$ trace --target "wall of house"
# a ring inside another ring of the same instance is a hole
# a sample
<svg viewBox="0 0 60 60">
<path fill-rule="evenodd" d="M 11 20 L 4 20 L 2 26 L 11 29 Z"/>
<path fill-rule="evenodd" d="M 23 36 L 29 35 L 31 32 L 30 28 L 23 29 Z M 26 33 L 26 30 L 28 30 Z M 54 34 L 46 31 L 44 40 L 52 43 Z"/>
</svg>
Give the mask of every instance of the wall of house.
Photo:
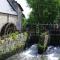
<svg viewBox="0 0 60 60">
<path fill-rule="evenodd" d="M 13 15 L 9 15 L 8 19 L 10 20 L 7 22 L 11 23 L 14 23 L 16 25 L 18 20 L 18 16 Z"/>
<path fill-rule="evenodd" d="M 17 15 L 12 15 L 8 14 L 0 13 L 0 32 L 2 28 L 6 23 L 12 23 L 16 25 L 17 25 L 18 17 Z"/>
</svg>

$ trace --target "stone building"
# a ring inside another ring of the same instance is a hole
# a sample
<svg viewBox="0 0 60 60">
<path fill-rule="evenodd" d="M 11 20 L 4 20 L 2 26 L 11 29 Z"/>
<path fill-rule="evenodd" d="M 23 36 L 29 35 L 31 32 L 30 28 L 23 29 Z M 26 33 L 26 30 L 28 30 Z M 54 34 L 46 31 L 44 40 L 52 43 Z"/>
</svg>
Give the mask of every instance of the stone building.
<svg viewBox="0 0 60 60">
<path fill-rule="evenodd" d="M 0 0 L 0 35 L 6 34 L 13 31 L 13 33 L 16 29 L 20 31 L 21 31 L 21 22 L 23 15 L 22 10 L 23 12 L 23 10 L 20 4 L 19 4 L 14 0 Z"/>
</svg>

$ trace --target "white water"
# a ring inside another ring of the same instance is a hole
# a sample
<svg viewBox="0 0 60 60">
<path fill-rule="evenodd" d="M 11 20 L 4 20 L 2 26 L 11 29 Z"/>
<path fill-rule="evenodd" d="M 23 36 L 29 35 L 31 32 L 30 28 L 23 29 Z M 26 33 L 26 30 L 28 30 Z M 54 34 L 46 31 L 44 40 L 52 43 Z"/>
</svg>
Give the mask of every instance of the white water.
<svg viewBox="0 0 60 60">
<path fill-rule="evenodd" d="M 46 60 L 60 60 L 60 47 L 49 46 L 47 50 L 46 49 L 46 54 L 48 59 Z"/>
<path fill-rule="evenodd" d="M 30 48 L 23 52 L 15 55 L 7 59 L 8 60 L 60 60 L 60 47 L 49 46 L 45 53 L 42 55 L 38 55 L 38 51 L 36 43 L 34 46 L 33 44 Z"/>
</svg>

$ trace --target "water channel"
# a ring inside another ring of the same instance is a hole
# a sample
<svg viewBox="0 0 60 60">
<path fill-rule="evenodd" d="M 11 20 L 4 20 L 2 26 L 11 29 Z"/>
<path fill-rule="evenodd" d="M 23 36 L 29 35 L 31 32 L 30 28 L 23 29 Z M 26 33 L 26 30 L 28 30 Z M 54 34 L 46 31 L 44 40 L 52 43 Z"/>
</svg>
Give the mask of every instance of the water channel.
<svg viewBox="0 0 60 60">
<path fill-rule="evenodd" d="M 32 45 L 30 48 L 29 48 L 22 52 L 12 56 L 13 57 L 11 57 L 5 60 L 60 60 L 60 47 L 58 46 L 54 47 L 56 46 L 49 46 L 46 51 L 45 53 L 44 51 L 44 53 L 40 55 L 41 54 L 38 54 L 37 44 Z"/>
</svg>

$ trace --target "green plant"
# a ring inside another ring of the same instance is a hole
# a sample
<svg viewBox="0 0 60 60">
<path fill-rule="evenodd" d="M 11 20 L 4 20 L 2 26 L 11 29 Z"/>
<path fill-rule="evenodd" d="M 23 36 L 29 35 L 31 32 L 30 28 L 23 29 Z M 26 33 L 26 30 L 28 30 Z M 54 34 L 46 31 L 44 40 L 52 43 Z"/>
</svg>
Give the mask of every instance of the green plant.
<svg viewBox="0 0 60 60">
<path fill-rule="evenodd" d="M 17 38 L 17 35 L 20 33 L 16 32 L 14 33 L 9 34 L 9 37 L 13 39 L 14 40 L 18 39 Z"/>
<path fill-rule="evenodd" d="M 45 33 L 41 33 L 38 43 L 38 50 L 39 50 L 41 54 L 42 51 L 42 53 L 46 50 L 47 46 L 47 42 L 45 40 L 45 35 L 48 35 L 48 32 L 43 32 Z"/>
<path fill-rule="evenodd" d="M 22 27 L 23 29 L 21 30 L 26 31 L 27 20 L 28 19 L 24 18 L 22 20 Z"/>
</svg>

